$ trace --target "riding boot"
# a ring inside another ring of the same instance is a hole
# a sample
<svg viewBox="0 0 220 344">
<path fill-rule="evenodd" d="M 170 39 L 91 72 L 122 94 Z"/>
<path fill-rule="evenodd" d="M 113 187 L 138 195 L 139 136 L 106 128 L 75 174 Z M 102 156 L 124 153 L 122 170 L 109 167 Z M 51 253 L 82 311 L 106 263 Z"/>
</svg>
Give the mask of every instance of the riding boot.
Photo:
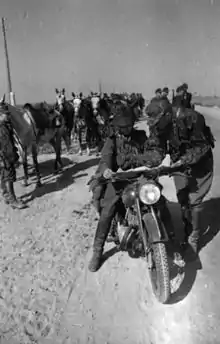
<svg viewBox="0 0 220 344">
<path fill-rule="evenodd" d="M 94 272 L 98 271 L 101 266 L 104 247 L 105 242 L 110 230 L 111 219 L 107 219 L 107 221 L 100 219 L 99 223 L 98 224 L 95 236 L 93 247 L 93 254 L 89 264 L 88 268 L 90 272 Z M 108 223 L 105 222 L 109 221 L 108 222 Z"/>
<path fill-rule="evenodd" d="M 1 185 L 2 195 L 6 204 L 10 203 L 8 201 L 8 196 L 7 198 L 8 194 L 6 184 L 2 178 L 1 181 Z"/>
<path fill-rule="evenodd" d="M 88 266 L 88 268 L 90 272 L 94 272 L 98 271 L 101 266 L 101 262 L 103 253 L 103 249 L 93 249 L 93 254 Z"/>
<path fill-rule="evenodd" d="M 17 199 L 15 195 L 14 189 L 14 185 L 12 181 L 8 181 L 6 182 L 7 192 L 7 200 L 8 204 L 10 204 L 13 209 L 22 209 L 26 207 L 24 203 L 21 201 L 17 200 Z"/>
<path fill-rule="evenodd" d="M 197 258 L 198 252 L 198 246 L 200 235 L 199 221 L 199 217 L 201 212 L 201 207 L 200 205 L 198 206 L 193 206 L 191 210 L 191 217 L 192 231 L 189 236 L 188 239 L 189 250 L 192 252 L 189 252 L 189 260 L 193 260 Z"/>
<path fill-rule="evenodd" d="M 88 268 L 90 272 L 94 272 L 98 271 L 101 266 L 102 260 L 103 251 L 104 247 L 103 240 L 98 239 L 100 238 L 95 237 L 93 248 L 93 252 L 92 257 L 89 263 Z"/>
<path fill-rule="evenodd" d="M 191 206 L 182 205 L 181 207 L 182 219 L 184 226 L 184 240 L 182 244 L 183 248 L 184 249 L 185 249 L 188 242 L 188 239 L 192 231 L 192 213 L 190 207 Z"/>
</svg>

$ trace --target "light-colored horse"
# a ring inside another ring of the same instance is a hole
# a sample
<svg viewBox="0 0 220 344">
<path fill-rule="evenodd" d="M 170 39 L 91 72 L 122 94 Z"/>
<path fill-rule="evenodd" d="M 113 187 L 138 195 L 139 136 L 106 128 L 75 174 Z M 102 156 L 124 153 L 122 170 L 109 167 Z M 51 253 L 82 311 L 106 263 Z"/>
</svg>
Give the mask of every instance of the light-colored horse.
<svg viewBox="0 0 220 344">
<path fill-rule="evenodd" d="M 58 166 L 62 167 L 61 154 L 61 138 L 63 134 L 64 126 L 64 121 L 59 112 L 53 109 L 49 109 L 45 103 L 42 103 L 39 109 L 34 108 L 31 104 L 25 104 L 24 108 L 20 109 L 9 104 L 5 103 L 5 95 L 0 101 L 0 105 L 9 112 L 14 132 L 15 141 L 22 160 L 24 171 L 24 185 L 28 186 L 28 174 L 27 155 L 31 152 L 37 180 L 37 186 L 41 186 L 41 178 L 39 170 L 39 166 L 37 157 L 38 151 L 38 146 L 42 146 L 46 143 L 50 143 L 54 148 L 56 155 L 54 166 L 55 172 L 58 172 Z M 42 125 L 50 120 L 51 126 L 49 127 L 45 126 L 40 129 L 36 122 L 42 121 Z"/>
<path fill-rule="evenodd" d="M 65 124 L 65 134 L 63 137 L 64 140 L 67 148 L 68 153 L 69 152 L 71 145 L 71 141 L 72 135 L 74 138 L 75 129 L 74 116 L 75 118 L 74 111 L 74 107 L 71 101 L 68 101 L 66 98 L 65 88 L 64 87 L 61 91 L 57 88 L 55 89 L 56 95 L 56 106 L 57 108 L 64 118 Z"/>
<path fill-rule="evenodd" d="M 91 103 L 93 111 L 93 114 L 97 121 L 98 125 L 103 126 L 105 123 L 104 119 L 100 112 L 100 107 L 101 95 L 99 95 L 96 93 L 91 92 Z"/>
<path fill-rule="evenodd" d="M 100 103 L 100 96 L 98 94 L 91 92 L 91 102 L 93 110 L 93 113 L 95 117 L 98 115 L 99 101 Z"/>
<path fill-rule="evenodd" d="M 74 109 L 75 127 L 75 134 L 77 135 L 77 139 L 79 142 L 79 150 L 78 154 L 81 155 L 82 155 L 82 146 L 83 148 L 82 141 L 82 134 L 84 133 L 86 137 L 87 133 L 87 125 L 85 116 L 82 116 L 81 113 L 81 107 L 83 100 L 83 95 L 81 91 L 79 94 L 74 94 L 76 93 L 72 92 L 72 101 Z M 90 149 L 88 145 L 87 146 L 87 154 L 90 155 Z"/>
<path fill-rule="evenodd" d="M 65 89 L 64 87 L 62 90 L 60 90 L 57 88 L 55 89 L 56 95 L 56 102 L 58 106 L 59 111 L 60 111 L 61 113 L 64 108 L 64 104 L 66 100 Z"/>
</svg>

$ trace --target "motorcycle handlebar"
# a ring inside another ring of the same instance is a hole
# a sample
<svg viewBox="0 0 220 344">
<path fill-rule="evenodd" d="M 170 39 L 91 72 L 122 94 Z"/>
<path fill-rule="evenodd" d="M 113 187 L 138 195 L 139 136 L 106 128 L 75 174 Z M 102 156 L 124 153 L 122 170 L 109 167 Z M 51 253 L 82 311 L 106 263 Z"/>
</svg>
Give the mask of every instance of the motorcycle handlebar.
<svg viewBox="0 0 220 344">
<path fill-rule="evenodd" d="M 110 179 L 106 179 L 103 177 L 101 177 L 100 182 L 105 183 L 111 182 L 114 183 L 116 182 L 131 181 L 138 178 L 142 175 L 146 178 L 157 179 L 158 177 L 165 176 L 170 176 L 175 172 L 179 171 L 180 167 L 160 166 L 160 167 L 137 171 L 134 170 L 132 171 L 114 172 Z"/>
</svg>

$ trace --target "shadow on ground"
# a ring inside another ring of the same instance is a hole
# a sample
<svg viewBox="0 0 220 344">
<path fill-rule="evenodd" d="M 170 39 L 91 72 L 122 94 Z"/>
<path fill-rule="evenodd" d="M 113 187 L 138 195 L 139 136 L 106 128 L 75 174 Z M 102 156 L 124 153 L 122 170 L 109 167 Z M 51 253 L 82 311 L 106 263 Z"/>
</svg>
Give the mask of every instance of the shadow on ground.
<svg viewBox="0 0 220 344">
<path fill-rule="evenodd" d="M 204 247 L 219 233 L 220 229 L 220 198 L 211 198 L 203 203 L 203 207 L 200 216 L 199 222 L 201 230 L 200 250 Z M 176 233 L 178 239 L 183 239 L 184 235 L 183 224 L 182 226 L 180 207 L 177 203 L 169 202 L 169 206 L 172 216 Z"/>
<path fill-rule="evenodd" d="M 47 160 L 40 162 L 39 161 L 39 166 L 41 177 L 44 178 L 51 177 L 52 174 L 53 176 L 54 170 L 54 165 L 55 159 L 51 159 Z M 32 161 L 29 160 L 28 163 L 28 177 L 31 178 L 36 176 L 33 165 Z M 70 158 L 62 157 L 63 167 L 69 166 L 75 163 L 74 161 L 69 159 Z M 17 181 L 20 181 L 24 179 L 24 172 L 22 164 L 20 164 L 20 169 L 18 173 L 18 176 Z M 29 182 L 30 184 L 30 179 Z"/>
<path fill-rule="evenodd" d="M 201 212 L 200 219 L 201 236 L 200 243 L 200 250 L 211 242 L 218 233 L 220 229 L 219 222 L 220 224 L 220 212 L 217 210 L 220 209 L 220 198 L 212 198 L 203 203 L 203 211 Z M 188 295 L 191 290 L 196 279 L 197 271 L 202 269 L 202 264 L 199 257 L 195 262 L 187 263 L 182 272 L 184 275 L 183 279 L 176 292 L 173 294 L 169 303 L 171 304 L 176 303 L 184 299 Z M 170 207 L 178 237 L 179 238 L 183 238 L 183 226 L 181 226 L 181 216 L 180 209 L 179 205 L 174 203 L 170 203 Z M 171 270 L 171 278 L 174 278 L 180 272 L 178 266 L 174 266 Z"/>
<path fill-rule="evenodd" d="M 46 183 L 44 178 L 43 185 L 39 188 L 37 188 L 30 192 L 25 194 L 20 198 L 23 199 L 27 199 L 28 197 L 28 201 L 29 201 L 35 198 L 38 198 L 46 194 L 48 194 L 65 189 L 66 188 L 70 185 L 74 183 L 76 179 L 88 175 L 87 173 L 83 173 L 77 174 L 80 172 L 82 172 L 92 167 L 97 165 L 99 163 L 99 159 L 97 158 L 92 158 L 92 159 L 82 162 L 76 164 L 72 166 L 66 168 L 60 173 L 55 181 L 50 182 Z M 46 165 L 46 167 L 48 163 L 50 165 L 49 160 Z"/>
<path fill-rule="evenodd" d="M 201 215 L 201 222 L 200 220 L 201 225 L 202 235 L 200 243 L 200 250 L 205 247 L 208 243 L 212 241 L 219 232 L 220 230 L 220 198 L 211 198 L 211 199 L 204 202 L 204 207 L 203 211 Z"/>
<path fill-rule="evenodd" d="M 54 173 L 54 165 L 55 159 L 50 159 L 42 162 L 39 162 L 39 167 L 40 173 L 42 178 L 49 177 Z M 33 163 L 29 161 L 28 164 L 28 172 L 29 178 L 31 177 L 35 177 L 35 172 L 33 167 Z M 67 166 L 74 164 L 74 161 L 68 158 L 64 157 L 62 157 L 62 160 L 64 168 Z M 19 172 L 19 178 L 16 179 L 18 180 L 22 180 L 24 175 L 22 165 L 20 165 L 21 169 Z"/>
</svg>

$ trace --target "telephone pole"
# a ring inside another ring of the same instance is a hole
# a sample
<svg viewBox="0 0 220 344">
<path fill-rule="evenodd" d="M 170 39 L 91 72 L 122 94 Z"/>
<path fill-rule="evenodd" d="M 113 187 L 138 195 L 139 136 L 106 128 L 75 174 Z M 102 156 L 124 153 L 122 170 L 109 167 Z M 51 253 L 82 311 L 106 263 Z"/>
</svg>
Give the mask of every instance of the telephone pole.
<svg viewBox="0 0 220 344">
<path fill-rule="evenodd" d="M 15 105 L 15 96 L 12 90 L 12 86 L 10 70 L 9 57 L 8 52 L 7 41 L 6 32 L 5 23 L 5 19 L 3 16 L 2 21 L 2 28 L 4 43 L 5 58 L 6 62 L 6 68 L 7 80 L 8 88 L 9 98 L 9 102 L 11 105 Z"/>
<path fill-rule="evenodd" d="M 102 94 L 102 87 L 100 79 L 99 81 L 99 92 L 101 96 Z"/>
</svg>

